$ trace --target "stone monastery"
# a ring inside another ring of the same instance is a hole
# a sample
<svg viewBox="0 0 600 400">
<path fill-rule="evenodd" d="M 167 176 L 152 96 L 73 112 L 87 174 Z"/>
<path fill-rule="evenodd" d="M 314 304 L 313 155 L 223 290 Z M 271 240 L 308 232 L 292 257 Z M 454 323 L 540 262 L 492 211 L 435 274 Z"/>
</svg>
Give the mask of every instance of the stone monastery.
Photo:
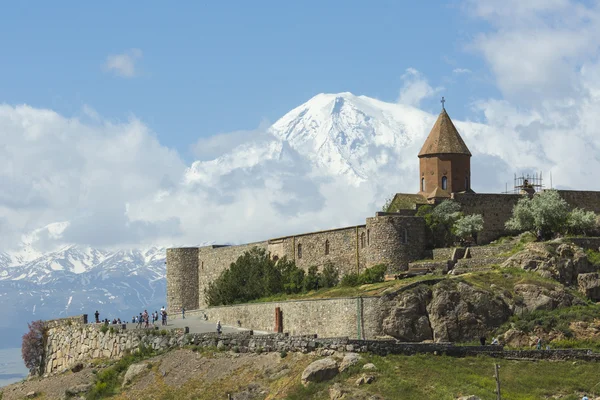
<svg viewBox="0 0 600 400">
<path fill-rule="evenodd" d="M 510 217 L 514 206 L 524 194 L 486 194 L 476 193 L 472 190 L 470 160 L 472 155 L 444 108 L 434 125 L 418 155 L 420 168 L 417 194 L 396 194 L 392 202 L 394 213 L 377 212 L 375 216 L 366 218 L 366 224 L 322 231 L 298 234 L 241 245 L 214 245 L 202 247 L 171 248 L 167 250 L 167 302 L 169 313 L 180 312 L 181 308 L 193 310 L 206 308 L 204 292 L 207 285 L 241 255 L 253 247 L 265 248 L 273 259 L 285 257 L 294 260 L 297 266 L 306 270 L 311 266 L 321 266 L 328 261 L 332 262 L 342 275 L 352 272 L 359 272 L 378 264 L 387 264 L 389 272 L 407 270 L 409 262 L 424 258 L 427 252 L 432 246 L 426 234 L 426 225 L 424 219 L 415 215 L 419 207 L 426 204 L 434 205 L 446 199 L 452 199 L 460 204 L 464 214 L 481 214 L 484 219 L 484 230 L 476 237 L 479 244 L 487 243 L 509 233 L 505 231 L 504 224 Z M 569 205 L 600 213 L 600 192 L 558 190 L 561 196 Z"/>
</svg>

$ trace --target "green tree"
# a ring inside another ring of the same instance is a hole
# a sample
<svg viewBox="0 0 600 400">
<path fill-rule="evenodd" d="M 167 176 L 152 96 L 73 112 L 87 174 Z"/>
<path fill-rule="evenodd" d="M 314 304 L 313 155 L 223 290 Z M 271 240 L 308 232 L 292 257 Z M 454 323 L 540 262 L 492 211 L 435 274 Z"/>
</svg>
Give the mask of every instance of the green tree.
<svg viewBox="0 0 600 400">
<path fill-rule="evenodd" d="M 313 290 L 317 290 L 319 287 L 319 278 L 318 267 L 316 266 L 310 266 L 308 270 L 308 271 L 304 277 L 303 287 L 306 292 Z"/>
<path fill-rule="evenodd" d="M 448 199 L 443 201 L 435 207 L 428 205 L 421 206 L 417 211 L 416 215 L 424 218 L 429 231 L 429 234 L 433 242 L 436 247 L 442 247 L 451 244 L 454 240 L 453 227 L 456 221 L 462 217 L 461 208 L 460 204 L 452 200 Z"/>
<path fill-rule="evenodd" d="M 520 199 L 513 209 L 513 215 L 505 224 L 507 229 L 518 231 L 531 231 L 545 238 L 549 238 L 555 233 L 562 233 L 566 231 L 569 214 L 569 207 L 567 202 L 559 196 L 558 191 L 551 189 L 535 194 L 532 198 L 526 197 Z"/>
<path fill-rule="evenodd" d="M 593 230 L 597 229 L 597 216 L 594 212 L 590 211 L 586 211 L 579 208 L 574 208 L 569 214 L 567 220 L 567 232 L 570 234 L 586 234 Z"/>
<path fill-rule="evenodd" d="M 323 270 L 319 275 L 319 288 L 328 288 L 333 287 L 337 285 L 339 281 L 339 274 L 337 270 L 331 261 L 327 261 L 324 266 Z"/>
<path fill-rule="evenodd" d="M 456 221 L 453 227 L 453 231 L 456 236 L 463 240 L 467 240 L 471 238 L 476 239 L 476 235 L 483 229 L 483 224 L 484 222 L 483 217 L 479 214 L 473 214 L 464 216 Z"/>
</svg>

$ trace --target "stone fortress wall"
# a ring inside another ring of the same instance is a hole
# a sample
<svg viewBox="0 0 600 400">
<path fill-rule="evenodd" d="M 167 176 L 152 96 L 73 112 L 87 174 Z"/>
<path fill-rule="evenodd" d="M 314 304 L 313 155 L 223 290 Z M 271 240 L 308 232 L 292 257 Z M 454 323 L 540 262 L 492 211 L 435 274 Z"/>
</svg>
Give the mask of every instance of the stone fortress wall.
<svg viewBox="0 0 600 400">
<path fill-rule="evenodd" d="M 206 308 L 205 295 L 205 288 L 245 252 L 255 247 L 267 250 L 272 258 L 279 259 L 284 257 L 294 261 L 298 267 L 306 270 L 313 265 L 321 268 L 330 261 L 339 271 L 341 276 L 354 272 L 359 273 L 372 266 L 385 263 L 393 270 L 406 270 L 409 262 L 422 258 L 426 245 L 425 224 L 423 218 L 411 216 L 412 213 L 379 213 L 374 217 L 368 218 L 365 225 L 361 225 L 269 239 L 265 241 L 233 246 L 214 245 L 196 248 L 167 248 L 167 308 L 170 313 L 179 313 L 184 306 L 187 310 L 202 309 Z"/>
<path fill-rule="evenodd" d="M 390 273 L 407 269 L 409 262 L 425 258 L 429 245 L 427 241 L 426 226 L 423 218 L 413 216 L 417 208 L 424 203 L 416 203 L 397 213 L 378 212 L 374 217 L 365 219 L 367 224 L 276 238 L 264 241 L 234 246 L 214 245 L 196 248 L 172 248 L 167 250 L 167 306 L 171 313 L 180 312 L 182 306 L 189 310 L 206 308 L 204 292 L 208 284 L 214 280 L 233 262 L 246 251 L 254 247 L 266 249 L 273 258 L 287 258 L 295 261 L 297 266 L 306 270 L 311 266 L 322 268 L 328 261 L 335 265 L 342 276 L 352 272 L 361 272 L 365 269 L 381 263 L 388 264 Z M 452 193 L 451 198 L 461 204 L 464 214 L 481 214 L 484 219 L 484 230 L 478 234 L 478 244 L 485 244 L 511 233 L 504 230 L 504 224 L 511 216 L 513 207 L 523 195 L 513 194 Z M 559 190 L 559 194 L 574 208 L 578 207 L 600 213 L 600 192 Z"/>
</svg>

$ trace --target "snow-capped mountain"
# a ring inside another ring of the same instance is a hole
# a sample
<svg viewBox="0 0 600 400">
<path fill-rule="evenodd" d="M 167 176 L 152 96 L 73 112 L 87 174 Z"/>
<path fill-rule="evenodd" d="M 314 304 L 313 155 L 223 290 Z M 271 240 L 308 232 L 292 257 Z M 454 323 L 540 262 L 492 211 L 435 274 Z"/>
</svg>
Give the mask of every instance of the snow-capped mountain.
<svg viewBox="0 0 600 400">
<path fill-rule="evenodd" d="M 33 320 L 56 318 L 86 313 L 92 318 L 94 311 L 99 310 L 102 318 L 116 318 L 129 319 L 145 309 L 157 309 L 165 303 L 166 289 L 165 249 L 156 247 L 140 250 L 129 250 L 109 251 L 77 246 L 69 246 L 43 255 L 22 265 L 14 265 L 14 259 L 4 252 L 0 260 L 0 335 L 4 338 L 3 347 L 17 346 L 27 323 Z"/>
</svg>

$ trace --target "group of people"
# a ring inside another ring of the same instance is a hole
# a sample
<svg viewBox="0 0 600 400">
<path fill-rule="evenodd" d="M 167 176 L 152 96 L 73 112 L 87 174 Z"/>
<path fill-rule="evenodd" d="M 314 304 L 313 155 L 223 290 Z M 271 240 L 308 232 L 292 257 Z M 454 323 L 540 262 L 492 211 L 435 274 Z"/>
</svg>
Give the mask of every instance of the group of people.
<svg viewBox="0 0 600 400">
<path fill-rule="evenodd" d="M 150 326 L 150 320 L 153 327 L 160 317 L 161 325 L 166 326 L 167 324 L 167 312 L 164 306 L 163 306 L 160 311 L 156 311 L 150 314 L 145 310 L 137 316 L 132 316 L 132 323 L 136 323 L 138 328 L 144 327 L 147 328 Z"/>
<path fill-rule="evenodd" d="M 150 314 L 145 310 L 137 316 L 132 316 L 131 323 L 136 323 L 138 328 L 144 327 L 147 328 L 150 326 L 150 321 L 154 327 L 156 322 L 160 319 L 163 326 L 167 326 L 167 312 L 164 306 L 163 306 L 160 311 L 156 311 Z M 96 323 L 113 324 L 120 324 L 125 323 L 125 320 L 122 321 L 120 318 L 115 318 L 111 321 L 107 319 L 100 320 L 100 314 L 97 309 L 94 314 Z"/>
</svg>

